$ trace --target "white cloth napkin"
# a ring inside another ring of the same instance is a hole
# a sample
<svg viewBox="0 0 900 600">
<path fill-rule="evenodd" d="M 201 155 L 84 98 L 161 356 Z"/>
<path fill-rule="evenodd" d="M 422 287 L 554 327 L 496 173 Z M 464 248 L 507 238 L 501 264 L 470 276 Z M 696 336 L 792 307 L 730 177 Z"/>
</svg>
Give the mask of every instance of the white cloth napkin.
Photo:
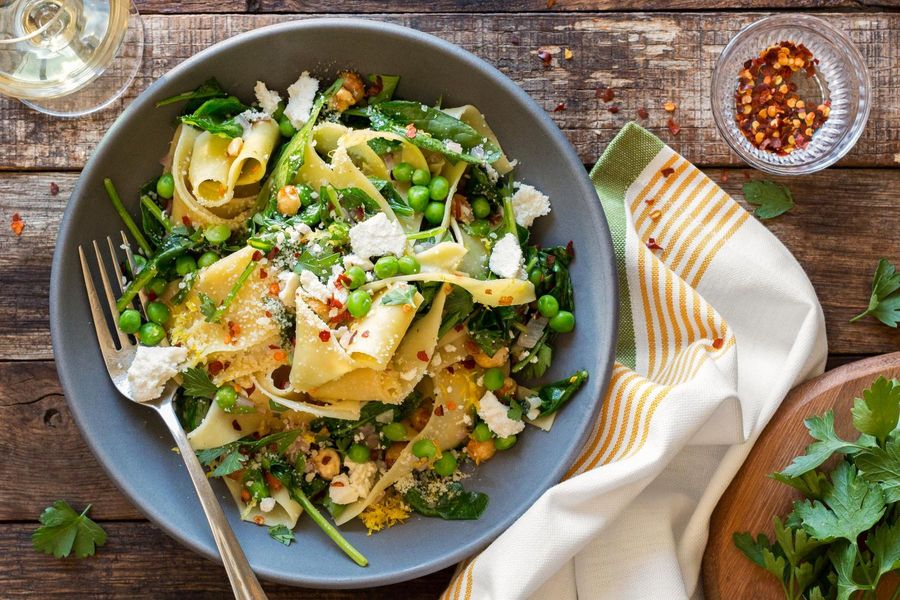
<svg viewBox="0 0 900 600">
<path fill-rule="evenodd" d="M 487 549 L 461 564 L 442 599 L 670 599 L 702 597 L 698 580 L 711 512 L 770 418 L 791 387 L 823 370 L 827 354 L 823 314 L 812 286 L 793 256 L 769 231 L 691 164 L 647 131 L 629 123 L 610 144 L 591 173 L 615 242 L 621 292 L 621 327 L 616 366 L 596 426 L 581 455 L 563 481 L 551 489 Z"/>
</svg>

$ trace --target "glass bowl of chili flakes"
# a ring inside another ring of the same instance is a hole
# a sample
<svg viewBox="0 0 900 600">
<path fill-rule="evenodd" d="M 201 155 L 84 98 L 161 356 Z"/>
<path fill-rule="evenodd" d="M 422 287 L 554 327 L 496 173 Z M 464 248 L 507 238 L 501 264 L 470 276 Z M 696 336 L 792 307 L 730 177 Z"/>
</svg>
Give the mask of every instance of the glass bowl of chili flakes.
<svg viewBox="0 0 900 600">
<path fill-rule="evenodd" d="M 836 29 L 823 19 L 807 15 L 790 14 L 767 17 L 744 28 L 725 47 L 713 71 L 711 96 L 712 108 L 717 127 L 734 152 L 754 168 L 774 175 L 800 175 L 812 173 L 828 167 L 844 156 L 861 136 L 871 108 L 871 83 L 862 55 L 846 34 Z"/>
</svg>

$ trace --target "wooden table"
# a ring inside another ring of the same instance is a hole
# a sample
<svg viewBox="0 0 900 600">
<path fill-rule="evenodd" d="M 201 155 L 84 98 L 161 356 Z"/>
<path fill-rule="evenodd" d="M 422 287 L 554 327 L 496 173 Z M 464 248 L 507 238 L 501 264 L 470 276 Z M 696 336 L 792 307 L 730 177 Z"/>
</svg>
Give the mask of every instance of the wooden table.
<svg viewBox="0 0 900 600">
<path fill-rule="evenodd" d="M 145 0 L 141 2 L 147 44 L 141 73 L 127 97 L 131 98 L 176 64 L 215 42 L 263 25 L 324 14 L 364 14 L 370 18 L 409 25 L 456 43 L 500 68 L 550 111 L 564 101 L 566 110 L 551 114 L 589 166 L 621 125 L 635 118 L 703 169 L 737 199 L 746 176 L 760 177 L 740 165 L 717 134 L 709 107 L 709 79 L 714 60 L 734 33 L 763 14 L 788 8 L 821 14 L 850 35 L 866 57 L 874 89 L 873 109 L 864 136 L 840 165 L 816 175 L 787 181 L 798 203 L 792 212 L 767 224 L 805 266 L 825 310 L 830 346 L 829 366 L 897 349 L 900 333 L 868 320 L 851 324 L 847 320 L 865 307 L 876 262 L 881 256 L 900 261 L 900 3 L 896 0 L 607 0 L 430 0 L 341 2 L 333 0 Z M 67 200 L 83 164 L 118 112 L 114 109 L 79 120 L 59 120 L 31 112 L 15 101 L 0 98 L 0 419 L 0 566 L 0 594 L 78 597 L 226 597 L 228 588 L 223 569 L 180 547 L 143 518 L 106 477 L 80 437 L 69 413 L 57 379 L 49 338 L 47 290 L 56 231 Z M 55 560 L 32 550 L 29 538 L 41 509 L 60 497 L 78 506 L 94 503 L 92 515 L 109 531 L 109 542 L 91 560 Z M 452 575 L 449 569 L 400 586 L 371 590 L 367 598 L 434 598 Z M 359 592 L 320 592 L 265 585 L 272 598 L 352 598 Z M 677 104 L 678 136 L 668 132 L 662 104 L 669 99 Z M 559 58 L 567 47 L 575 56 L 546 69 L 536 55 L 542 47 Z M 20 213 L 26 227 L 19 238 L 11 234 L 12 213 Z M 616 97 L 608 104 L 594 92 L 612 86 Z M 650 113 L 646 119 L 637 119 L 642 106 Z"/>
</svg>

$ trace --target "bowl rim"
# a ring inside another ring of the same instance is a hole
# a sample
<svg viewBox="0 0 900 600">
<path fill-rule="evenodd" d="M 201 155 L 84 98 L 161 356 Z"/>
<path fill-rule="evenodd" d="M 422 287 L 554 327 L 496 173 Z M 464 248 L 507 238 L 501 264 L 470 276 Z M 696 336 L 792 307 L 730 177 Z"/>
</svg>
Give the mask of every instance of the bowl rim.
<svg viewBox="0 0 900 600">
<path fill-rule="evenodd" d="M 166 72 L 139 94 L 114 121 L 92 152 L 68 200 L 60 225 L 52 262 L 49 298 L 49 314 L 51 341 L 58 375 L 70 410 L 84 440 L 111 481 L 145 517 L 182 545 L 202 556 L 222 564 L 214 545 L 208 545 L 205 540 L 176 529 L 153 501 L 139 494 L 134 483 L 118 470 L 89 434 L 91 413 L 83 403 L 70 400 L 80 378 L 65 367 L 65 358 L 60 353 L 65 292 L 61 289 L 60 274 L 74 228 L 72 215 L 87 193 L 86 175 L 94 169 L 102 150 L 128 122 L 152 106 L 152 98 L 167 80 L 193 68 L 211 56 L 254 39 L 290 31 L 324 28 L 341 28 L 405 38 L 450 54 L 473 69 L 482 72 L 496 85 L 515 97 L 529 114 L 562 149 L 564 162 L 577 164 L 584 175 L 571 183 L 582 197 L 595 198 L 596 194 L 583 163 L 568 140 L 542 107 L 514 82 L 492 65 L 463 48 L 435 36 L 404 26 L 371 19 L 347 17 L 297 19 L 252 29 L 211 45 Z M 420 561 L 415 568 L 368 576 L 361 568 L 359 575 L 345 578 L 296 576 L 261 564 L 252 565 L 255 573 L 264 580 L 296 586 L 341 589 L 372 587 L 402 582 L 429 574 L 456 563 L 483 549 L 505 531 L 541 497 L 545 491 L 557 484 L 581 451 L 595 423 L 594 417 L 577 425 L 571 443 L 539 487 L 521 502 L 521 509 L 484 526 L 484 534 L 439 556 Z M 608 350 L 592 367 L 589 385 L 596 384 L 596 397 L 587 400 L 591 405 L 591 414 L 597 417 L 610 380 L 619 330 L 619 293 L 614 251 L 609 230 L 598 199 L 595 205 L 588 205 L 585 217 L 594 221 L 597 244 L 608 249 L 604 260 L 595 266 L 609 283 L 609 309 L 601 312 L 603 325 L 611 334 Z"/>
<path fill-rule="evenodd" d="M 783 176 L 797 176 L 811 174 L 822 170 L 834 164 L 848 154 L 856 144 L 864 131 L 872 106 L 871 77 L 864 58 L 859 49 L 845 33 L 833 26 L 826 20 L 815 15 L 790 13 L 770 15 L 749 23 L 735 34 L 723 48 L 716 60 L 710 80 L 710 104 L 717 130 L 733 152 L 749 166 L 772 175 Z M 728 75 L 722 73 L 723 57 L 743 42 L 749 33 L 783 22 L 785 18 L 790 18 L 792 25 L 811 30 L 821 35 L 821 29 L 838 40 L 844 55 L 854 64 L 859 66 L 859 102 L 852 121 L 835 145 L 845 144 L 840 150 L 831 152 L 816 161 L 793 165 L 785 165 L 768 162 L 751 153 L 743 143 L 743 137 L 739 140 L 732 136 L 727 126 L 727 119 L 724 108 L 718 104 L 716 91 Z"/>
</svg>

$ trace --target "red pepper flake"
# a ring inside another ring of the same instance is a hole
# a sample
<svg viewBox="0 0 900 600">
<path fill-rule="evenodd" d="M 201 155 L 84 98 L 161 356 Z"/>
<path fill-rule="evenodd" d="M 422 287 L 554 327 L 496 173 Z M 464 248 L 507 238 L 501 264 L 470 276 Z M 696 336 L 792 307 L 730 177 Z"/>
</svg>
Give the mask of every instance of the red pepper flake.
<svg viewBox="0 0 900 600">
<path fill-rule="evenodd" d="M 260 269 L 259 273 L 259 277 L 260 279 L 264 279 L 267 278 L 268 274 L 266 270 L 262 269 Z"/>
<path fill-rule="evenodd" d="M 147 299 L 150 301 L 152 301 L 156 300 L 157 296 L 154 292 L 150 291 L 145 295 L 147 295 Z"/>
<path fill-rule="evenodd" d="M 649 117 L 649 113 L 645 107 L 642 107 L 637 110 L 638 117 L 642 119 L 646 119 Z"/>
<path fill-rule="evenodd" d="M 663 250 L 663 246 L 662 248 L 653 237 L 649 237 L 646 243 L 647 248 L 651 250 Z"/>
<path fill-rule="evenodd" d="M 451 375 L 455 373 L 455 370 L 453 366 L 449 366 L 448 365 L 447 370 Z M 448 403 L 448 407 L 452 410 L 456 409 L 455 408 L 455 405 L 452 401 Z"/>
<path fill-rule="evenodd" d="M 521 40 L 520 39 L 517 35 L 514 34 L 509 37 L 509 41 L 511 45 L 516 46 L 517 46 L 521 44 Z"/>
<path fill-rule="evenodd" d="M 681 129 L 680 125 L 672 118 L 670 117 L 667 122 L 667 127 L 672 135 L 678 135 Z"/>
<path fill-rule="evenodd" d="M 421 351 L 418 351 L 416 356 L 420 361 L 424 362 L 428 362 L 429 360 L 428 354 L 423 350 L 419 350 Z"/>
<path fill-rule="evenodd" d="M 278 247 L 274 247 L 266 254 L 266 258 L 270 260 L 274 259 L 278 254 L 280 252 L 280 248 Z"/>
<path fill-rule="evenodd" d="M 415 138 L 417 134 L 417 130 L 413 123 L 408 123 L 405 129 L 405 134 L 407 138 L 411 139 Z"/>
<path fill-rule="evenodd" d="M 268 345 L 269 349 L 275 350 L 280 348 L 280 346 L 273 344 Z"/>
<path fill-rule="evenodd" d="M 537 53 L 538 58 L 542 61 L 545 67 L 550 67 L 552 60 L 552 55 L 547 51 L 541 48 Z"/>
<path fill-rule="evenodd" d="M 457 332 L 459 332 L 463 330 L 464 325 L 460 323 L 454 326 L 454 330 Z"/>
<path fill-rule="evenodd" d="M 279 349 L 273 353 L 273 357 L 275 361 L 281 362 L 285 360 L 287 355 L 286 354 L 283 350 Z"/>
<path fill-rule="evenodd" d="M 318 335 L 319 339 L 323 342 L 327 342 L 330 340 L 331 336 L 331 332 L 328 330 L 324 329 L 320 331 Z"/>
<path fill-rule="evenodd" d="M 552 112 L 561 112 L 566 110 L 566 103 L 564 102 L 559 102 L 555 107 Z"/>
<path fill-rule="evenodd" d="M 448 400 L 447 405 L 448 409 L 452 411 L 452 410 L 456 410 L 458 406 L 453 400 Z"/>
<path fill-rule="evenodd" d="M 721 177 L 722 184 L 723 183 L 728 183 L 729 179 L 729 175 L 728 172 L 723 170 Z"/>
<path fill-rule="evenodd" d="M 277 491 L 281 489 L 282 485 L 279 479 L 273 475 L 269 471 L 265 471 L 264 474 L 265 479 L 268 485 L 272 490 Z"/>
<path fill-rule="evenodd" d="M 656 203 L 656 198 L 647 198 L 645 201 L 646 204 L 651 206 Z"/>
<path fill-rule="evenodd" d="M 330 307 L 334 308 L 341 309 L 344 307 L 343 303 L 338 300 L 333 296 L 329 298 L 328 297 L 327 305 Z"/>
<path fill-rule="evenodd" d="M 253 252 L 252 259 L 254 261 L 258 261 L 262 259 L 263 258 L 263 254 L 261 251 L 257 250 Z"/>
<path fill-rule="evenodd" d="M 370 334 L 369 330 L 366 330 L 361 333 L 361 337 L 364 338 L 368 338 Z"/>
<path fill-rule="evenodd" d="M 502 296 L 499 301 L 499 305 L 502 306 L 508 306 L 512 304 L 513 300 L 513 296 Z"/>
<path fill-rule="evenodd" d="M 187 227 L 191 227 L 192 223 L 190 218 L 186 215 L 182 216 L 182 223 Z"/>
<path fill-rule="evenodd" d="M 234 430 L 238 431 L 242 431 L 242 429 L 238 421 L 236 419 L 232 421 L 232 426 Z"/>
<path fill-rule="evenodd" d="M 367 88 L 366 93 L 368 97 L 378 96 L 383 90 L 383 81 L 380 75 L 375 75 L 375 81 L 370 82 Z"/>
<path fill-rule="evenodd" d="M 342 272 L 336 279 L 336 284 L 340 284 L 342 286 L 348 286 L 353 280 L 345 273 L 347 272 Z"/>
<path fill-rule="evenodd" d="M 223 370 L 224 366 L 221 361 L 216 360 L 208 364 L 208 371 L 211 376 L 215 376 Z"/>
<path fill-rule="evenodd" d="M 675 172 L 674 168 L 669 167 L 662 169 L 660 172 L 662 176 L 667 178 Z"/>
<path fill-rule="evenodd" d="M 573 258 L 575 257 L 574 242 L 571 240 L 567 243 L 566 248 L 566 252 L 569 256 Z"/>
<path fill-rule="evenodd" d="M 433 414 L 436 416 L 443 416 L 444 414 L 443 406 L 439 405 L 434 408 Z"/>
<path fill-rule="evenodd" d="M 18 213 L 13 213 L 11 221 L 11 229 L 16 236 L 20 236 L 23 230 L 25 225 L 24 221 Z"/>
<path fill-rule="evenodd" d="M 60 189 L 57 183 L 51 181 L 50 186 L 50 192 L 51 196 L 55 196 L 59 193 Z"/>
<path fill-rule="evenodd" d="M 718 337 L 713 340 L 712 345 L 714 349 L 718 350 L 722 348 L 724 344 L 724 340 Z"/>
<path fill-rule="evenodd" d="M 268 310 L 267 310 L 265 311 L 264 312 L 265 316 L 270 318 L 272 317 L 272 313 Z"/>
<path fill-rule="evenodd" d="M 233 338 L 239 335 L 241 331 L 240 325 L 231 321 L 228 321 L 227 325 L 228 327 L 229 333 Z"/>
<path fill-rule="evenodd" d="M 609 113 L 616 114 L 620 111 L 620 107 L 618 106 L 611 106 L 607 109 Z"/>
<path fill-rule="evenodd" d="M 274 282 L 270 284 L 269 289 L 269 293 L 274 296 L 277 296 L 280 292 L 280 286 L 278 282 Z"/>
<path fill-rule="evenodd" d="M 474 369 L 476 364 L 474 358 L 471 356 L 467 356 L 462 362 L 463 366 L 467 369 L 470 370 Z"/>
</svg>

